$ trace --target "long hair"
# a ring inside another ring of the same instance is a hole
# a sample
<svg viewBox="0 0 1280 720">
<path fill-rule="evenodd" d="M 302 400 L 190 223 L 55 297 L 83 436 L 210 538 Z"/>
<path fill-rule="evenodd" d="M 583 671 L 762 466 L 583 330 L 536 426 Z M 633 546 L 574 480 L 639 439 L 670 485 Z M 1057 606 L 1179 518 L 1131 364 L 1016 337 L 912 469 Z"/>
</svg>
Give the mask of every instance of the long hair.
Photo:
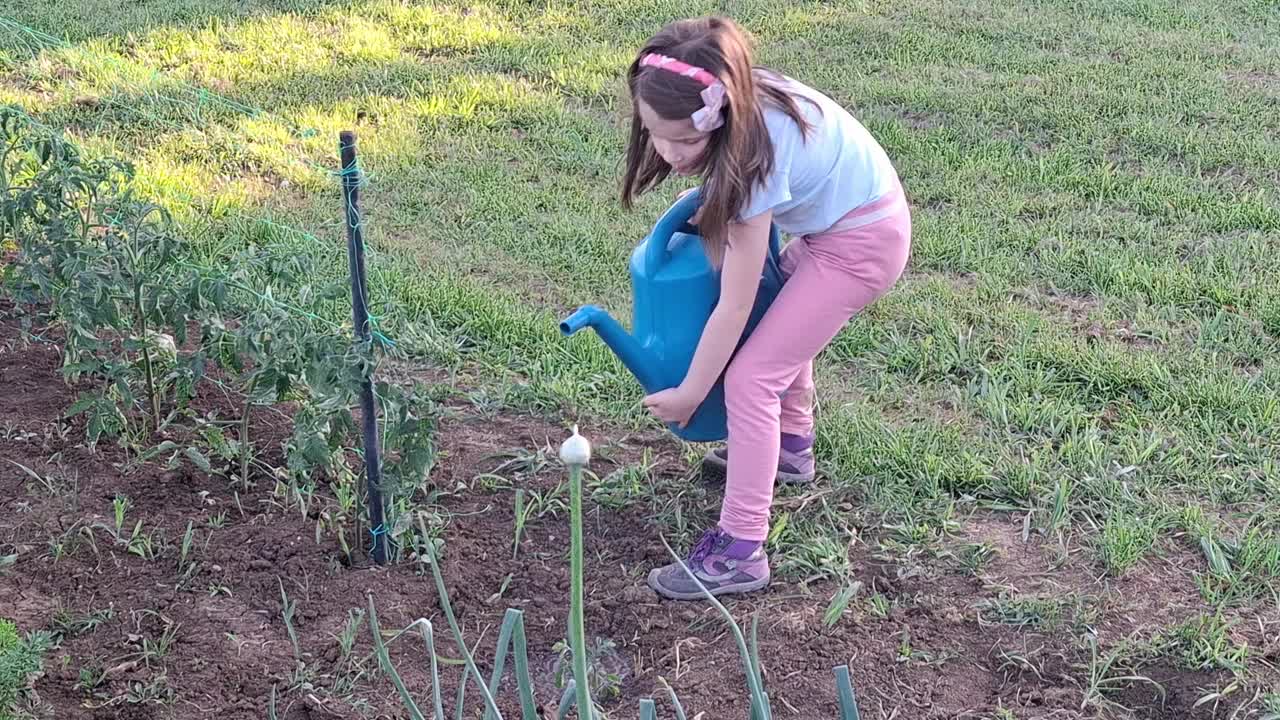
<svg viewBox="0 0 1280 720">
<path fill-rule="evenodd" d="M 775 72 L 754 66 L 748 35 L 732 20 L 717 16 L 674 21 L 649 39 L 630 66 L 627 77 L 633 105 L 633 111 L 621 199 L 623 207 L 630 209 L 636 196 L 653 188 L 669 176 L 672 169 L 654 148 L 634 106 L 640 98 L 658 115 L 669 120 L 687 119 L 703 104 L 700 81 L 661 69 L 640 65 L 647 53 L 659 53 L 702 68 L 714 75 L 727 88 L 723 125 L 712 132 L 702 156 L 695 163 L 704 180 L 699 228 L 708 257 L 717 268 L 722 262 L 728 243 L 728 225 L 739 216 L 754 187 L 774 169 L 774 151 L 764 119 L 762 105 L 765 101 L 785 110 L 807 136 L 810 127 L 792 96 L 772 81 L 779 77 Z"/>
</svg>

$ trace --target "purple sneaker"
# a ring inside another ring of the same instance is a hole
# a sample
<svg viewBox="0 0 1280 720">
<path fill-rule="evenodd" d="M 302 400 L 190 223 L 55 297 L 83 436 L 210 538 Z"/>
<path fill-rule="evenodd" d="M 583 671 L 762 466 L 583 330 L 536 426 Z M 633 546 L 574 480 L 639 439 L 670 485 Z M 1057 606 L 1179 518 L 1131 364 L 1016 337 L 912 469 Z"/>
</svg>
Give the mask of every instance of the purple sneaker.
<svg viewBox="0 0 1280 720">
<path fill-rule="evenodd" d="M 815 477 L 815 460 L 812 448 L 813 436 L 797 436 L 783 433 L 776 478 L 776 483 L 787 484 L 805 484 L 813 481 Z M 722 481 L 726 478 L 728 460 L 728 450 L 724 447 L 710 450 L 703 458 L 703 474 L 710 478 Z"/>
<path fill-rule="evenodd" d="M 684 563 L 711 594 L 716 595 L 753 592 L 765 588 L 770 582 L 770 567 L 762 543 L 736 539 L 718 528 L 705 532 Z M 664 597 L 676 600 L 696 600 L 705 598 L 698 586 L 680 564 L 674 563 L 655 569 L 649 574 L 648 583 L 655 592 Z"/>
</svg>

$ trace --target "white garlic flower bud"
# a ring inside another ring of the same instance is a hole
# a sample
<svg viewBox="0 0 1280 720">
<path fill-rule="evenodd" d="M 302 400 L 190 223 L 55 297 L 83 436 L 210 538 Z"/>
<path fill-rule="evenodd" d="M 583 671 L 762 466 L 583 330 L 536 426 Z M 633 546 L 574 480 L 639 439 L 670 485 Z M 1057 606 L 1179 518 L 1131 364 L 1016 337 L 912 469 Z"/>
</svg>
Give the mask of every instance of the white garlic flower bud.
<svg viewBox="0 0 1280 720">
<path fill-rule="evenodd" d="M 587 439 L 579 434 L 577 424 L 572 426 L 572 435 L 562 443 L 559 453 L 560 460 L 567 465 L 585 466 L 590 463 L 591 451 L 591 444 Z"/>
</svg>

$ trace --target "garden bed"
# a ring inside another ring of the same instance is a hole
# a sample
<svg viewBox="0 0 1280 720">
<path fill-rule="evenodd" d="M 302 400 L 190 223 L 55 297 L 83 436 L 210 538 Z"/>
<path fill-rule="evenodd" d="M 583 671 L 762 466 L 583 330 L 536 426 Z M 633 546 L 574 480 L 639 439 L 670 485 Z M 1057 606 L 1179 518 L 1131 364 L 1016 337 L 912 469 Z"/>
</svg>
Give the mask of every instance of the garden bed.
<svg viewBox="0 0 1280 720">
<path fill-rule="evenodd" d="M 316 519 L 275 492 L 268 477 L 238 492 L 223 478 L 151 464 L 136 466 L 112 445 L 86 450 L 79 422 L 59 419 L 75 396 L 58 375 L 56 333 L 25 334 L 6 304 L 0 326 L 0 427 L 0 489 L 8 500 L 0 530 L 0 554 L 18 554 L 0 591 L 0 602 L 22 631 L 48 630 L 55 636 L 29 700 L 37 718 L 266 718 L 317 718 L 407 717 L 389 680 L 377 667 L 365 612 L 372 597 L 383 629 L 396 632 L 421 616 L 433 620 L 441 660 L 456 657 L 429 573 L 410 557 L 391 567 L 372 567 L 357 550 L 351 563 L 333 536 L 316 537 Z M 849 663 L 865 718 L 1092 717 L 1104 688 L 1145 718 L 1213 717 L 1212 704 L 1192 705 L 1226 674 L 1193 672 L 1157 657 L 1139 674 L 1163 685 L 1164 701 L 1148 682 L 1117 681 L 1128 672 L 1098 665 L 1116 641 L 1180 616 L 1201 601 L 1174 557 L 1104 586 L 1068 563 L 1054 570 L 1036 543 L 1022 543 L 1017 517 L 975 516 L 957 528 L 965 539 L 990 543 L 995 553 L 975 574 L 954 559 L 878 560 L 874 542 L 853 549 L 862 588 L 842 613 L 827 615 L 835 584 L 782 578 L 767 592 L 727 603 L 744 627 L 758 610 L 761 656 L 776 717 L 837 717 L 834 667 Z M 523 609 L 538 700 L 554 716 L 568 602 L 568 529 L 564 472 L 554 455 L 565 429 L 545 419 L 482 415 L 463 404 L 447 405 L 438 421 L 439 458 L 430 478 L 437 491 L 421 509 L 441 527 L 443 569 L 455 611 L 483 673 L 491 669 L 496 630 L 507 608 Z M 687 494 L 690 527 L 712 516 L 720 493 L 686 471 L 677 448 L 662 438 L 608 439 L 586 429 L 597 445 L 585 512 L 587 630 L 606 689 L 600 699 L 614 717 L 633 717 L 638 697 L 658 698 L 660 717 L 670 717 L 660 677 L 675 688 L 693 718 L 746 717 L 748 697 L 736 647 L 723 621 L 708 604 L 662 602 L 643 585 L 643 574 L 666 559 L 650 502 Z M 426 657 L 418 640 L 406 634 L 391 645 L 396 665 L 420 700 L 427 701 Z M 290 433 L 274 409 L 253 420 L 264 431 L 261 447 L 274 447 Z M 515 553 L 515 488 L 524 489 L 529 516 Z M 998 588 L 1044 599 L 1040 606 L 992 603 Z M 460 667 L 445 661 L 445 706 L 451 706 Z M 518 716 L 514 684 L 508 680 L 499 701 L 508 717 Z M 1095 660 L 1077 638 L 1090 628 L 1103 640 Z M 1232 637 L 1264 647 L 1267 637 L 1242 624 Z M 118 533 L 113 501 L 129 498 Z M 225 399 L 201 395 L 195 403 L 214 410 Z M 152 538 L 147 548 L 131 551 L 138 535 Z M 183 540 L 188 525 L 194 530 L 183 560 Z M 1107 623 L 1090 625 L 1105 606 Z"/>
</svg>

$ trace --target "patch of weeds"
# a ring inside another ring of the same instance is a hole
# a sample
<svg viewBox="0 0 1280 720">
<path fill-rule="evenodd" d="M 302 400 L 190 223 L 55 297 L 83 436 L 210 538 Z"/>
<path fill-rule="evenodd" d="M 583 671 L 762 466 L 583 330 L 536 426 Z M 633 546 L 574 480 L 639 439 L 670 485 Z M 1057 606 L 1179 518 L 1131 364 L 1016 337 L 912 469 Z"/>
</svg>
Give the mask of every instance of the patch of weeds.
<svg viewBox="0 0 1280 720">
<path fill-rule="evenodd" d="M 1062 596 L 1047 596 L 1019 595 L 1003 592 L 996 598 L 985 600 L 976 604 L 981 622 L 1004 625 L 1047 632 L 1054 632 L 1065 627 L 1077 632 L 1096 622 L 1100 613 L 1097 598 L 1072 593 Z"/>
<path fill-rule="evenodd" d="M 29 467 L 12 460 L 7 460 L 10 464 L 21 470 L 31 482 L 28 486 L 28 492 L 34 492 L 36 488 L 44 494 L 50 497 L 62 497 L 73 503 L 78 498 L 79 478 L 78 472 L 68 470 L 60 465 L 57 472 L 42 475 Z"/>
<path fill-rule="evenodd" d="M 911 634 L 909 628 L 902 631 L 895 662 L 902 663 L 912 663 L 935 667 L 942 666 L 959 655 L 955 651 L 946 650 L 937 654 L 915 647 L 912 642 Z"/>
<path fill-rule="evenodd" d="M 12 706 L 27 692 L 31 678 L 42 670 L 44 654 L 54 645 L 54 637 L 51 633 L 40 631 L 29 633 L 24 637 L 20 635 L 15 624 L 7 619 L 0 618 L 0 711 L 5 711 Z"/>
<path fill-rule="evenodd" d="M 128 704 L 139 705 L 150 703 L 165 704 L 172 704 L 176 698 L 176 692 L 168 685 L 166 672 L 162 670 L 145 680 L 131 681 L 127 684 L 126 692 L 122 697 L 124 702 Z"/>
<path fill-rule="evenodd" d="M 124 657 L 124 659 L 138 661 L 151 668 L 153 663 L 158 663 L 169 655 L 176 641 L 179 626 L 167 617 L 153 610 L 142 610 L 133 612 L 133 617 L 135 632 L 128 636 L 129 643 L 138 649 Z M 151 634 L 143 630 L 143 621 L 149 618 L 155 619 L 159 631 Z"/>
<path fill-rule="evenodd" d="M 587 648 L 587 674 L 592 697 L 595 702 L 600 703 L 616 699 L 621 695 L 622 683 L 625 679 L 625 665 L 617 653 L 616 645 L 612 640 L 597 637 Z M 558 653 L 554 677 L 557 688 L 563 690 L 571 679 L 573 663 L 573 649 L 565 640 L 556 643 L 553 649 Z"/>
<path fill-rule="evenodd" d="M 52 537 L 48 540 L 49 553 L 55 564 L 60 561 L 75 554 L 83 544 L 87 544 L 92 550 L 94 555 L 101 557 L 92 529 L 88 526 L 80 525 L 78 520 L 60 534 Z"/>
<path fill-rule="evenodd" d="M 1062 538 L 1064 533 L 1070 528 L 1072 517 L 1072 499 L 1076 488 L 1072 480 L 1065 474 L 1060 477 L 1051 495 L 1042 496 L 1043 507 L 1038 514 L 1043 520 L 1043 530 L 1046 536 Z"/>
<path fill-rule="evenodd" d="M 535 450 L 530 450 L 523 448 L 512 449 L 502 453 L 491 455 L 489 459 L 498 458 L 506 459 L 488 473 L 501 476 L 505 473 L 512 473 L 517 479 L 536 475 L 548 467 L 552 461 L 551 448 L 543 447 Z"/>
<path fill-rule="evenodd" d="M 465 397 L 479 416 L 487 420 L 495 420 L 505 408 L 505 398 L 502 393 L 483 387 L 466 393 Z"/>
<path fill-rule="evenodd" d="M 1114 576 L 1120 576 L 1136 565 L 1153 546 L 1156 538 L 1156 526 L 1148 519 L 1127 513 L 1116 513 L 1108 516 L 1097 543 L 1097 552 L 1107 572 Z"/>
<path fill-rule="evenodd" d="M 64 636 L 77 636 L 91 633 L 115 617 L 115 611 L 114 607 L 82 613 L 65 608 L 58 609 L 53 618 L 53 625 L 57 632 Z"/>
<path fill-rule="evenodd" d="M 966 573 L 975 577 L 981 575 L 986 567 L 996 554 L 996 548 L 989 542 L 963 544 L 955 554 L 956 561 Z"/>
<path fill-rule="evenodd" d="M 1226 670 L 1238 676 L 1245 672 L 1250 652 L 1247 643 L 1237 643 L 1230 633 L 1232 624 L 1221 613 L 1201 614 L 1184 622 L 1165 635 L 1157 636 L 1152 643 L 1165 654 L 1176 653 L 1180 658 L 1182 665 L 1188 669 L 1201 671 Z"/>
<path fill-rule="evenodd" d="M 282 605 L 281 612 L 286 631 L 293 648 L 295 661 L 295 669 L 292 680 L 292 687 L 297 688 L 305 684 L 309 678 L 309 674 L 294 621 L 297 611 L 297 601 L 289 598 L 283 586 L 282 581 L 278 580 Z"/>
<path fill-rule="evenodd" d="M 1214 527 L 1212 521 L 1206 516 L 1202 507 L 1198 505 L 1187 505 L 1177 512 L 1177 522 L 1179 527 L 1198 541 L 1204 538 L 1212 537 L 1214 533 Z"/>
<path fill-rule="evenodd" d="M 959 527 L 952 515 L 952 507 L 948 507 L 927 518 L 918 520 L 908 519 L 904 522 L 886 525 L 887 534 L 879 539 L 874 558 L 879 561 L 897 566 L 897 575 L 900 579 L 916 576 L 926 571 L 925 558 L 938 558 L 950 556 L 950 552 L 944 549 L 943 540 L 951 533 L 955 532 Z"/>
<path fill-rule="evenodd" d="M 107 676 L 107 670 L 99 660 L 89 660 L 78 670 L 78 679 L 75 687 L 86 694 L 91 695 L 103 684 Z"/>
<path fill-rule="evenodd" d="M 815 533 L 806 535 L 802 540 L 796 535 L 781 551 L 784 556 L 778 567 L 779 574 L 798 577 L 811 581 L 827 578 L 838 578 L 848 576 L 852 568 L 848 544 L 828 534 Z"/>
<path fill-rule="evenodd" d="M 125 548 L 127 552 L 148 560 L 153 560 L 157 557 L 165 542 L 163 537 L 158 531 L 150 533 L 144 532 L 142 519 L 137 520 L 130 532 L 125 532 L 127 514 L 133 503 L 127 496 L 118 494 L 113 498 L 112 507 L 113 526 L 96 522 L 95 526 L 109 534 L 114 540 L 116 545 Z"/>
<path fill-rule="evenodd" d="M 990 720 L 1018 720 L 1018 716 L 1011 709 L 1003 708 L 1002 700 L 998 701 L 998 705 L 990 717 Z"/>
<path fill-rule="evenodd" d="M 882 593 L 876 593 L 867 598 L 867 603 L 868 613 L 879 619 L 887 619 L 892 612 L 894 605 L 893 601 L 888 597 Z"/>
<path fill-rule="evenodd" d="M 554 518 L 567 510 L 568 484 L 562 481 L 553 488 L 542 491 L 529 491 L 526 499 L 527 517 L 536 517 L 541 520 L 549 517 Z"/>
<path fill-rule="evenodd" d="M 338 667 L 339 672 L 333 683 L 331 690 L 333 694 L 339 697 L 349 697 L 355 690 L 357 683 L 366 675 L 359 658 L 354 654 L 355 642 L 364 621 L 365 612 L 362 608 L 349 609 L 348 620 L 340 634 L 336 638 L 339 650 Z"/>
<path fill-rule="evenodd" d="M 654 489 L 651 461 L 646 452 L 646 459 L 639 464 L 624 466 L 591 484 L 591 497 L 595 503 L 605 508 L 616 510 L 647 500 L 652 500 Z"/>
<path fill-rule="evenodd" d="M 179 576 L 177 584 L 179 588 L 186 586 L 198 571 L 201 565 L 195 558 L 195 554 L 198 548 L 202 552 L 206 551 L 212 536 L 212 529 L 206 533 L 202 544 L 199 543 L 193 521 L 189 520 L 179 547 L 177 566 Z M 197 548 L 198 544 L 203 546 Z"/>
<path fill-rule="evenodd" d="M 528 519 L 528 508 L 524 501 L 525 491 L 522 487 L 515 490 L 513 505 L 514 527 L 512 557 L 513 561 L 517 559 L 524 528 Z"/>
<path fill-rule="evenodd" d="M 1001 661 L 996 671 L 1003 674 L 1008 679 L 1020 676 L 1025 673 L 1033 673 L 1038 681 L 1044 679 L 1047 659 L 1044 644 L 1034 648 L 1024 644 L 1022 648 L 1011 649 L 1001 648 L 996 651 L 994 656 Z"/>
<path fill-rule="evenodd" d="M 1100 650 L 1095 634 L 1087 633 L 1081 641 L 1088 653 L 1087 659 L 1075 666 L 1084 678 L 1082 708 L 1092 708 L 1103 713 L 1118 713 L 1124 716 L 1131 715 L 1126 708 L 1111 700 L 1109 696 L 1115 692 L 1141 684 L 1149 685 L 1163 698 L 1166 694 L 1162 684 L 1140 673 L 1139 666 L 1140 651 L 1138 647 L 1130 641 L 1124 641 L 1106 652 Z"/>
<path fill-rule="evenodd" d="M 1205 601 L 1216 607 L 1235 606 L 1274 593 L 1272 586 L 1275 579 L 1280 576 L 1280 537 L 1255 526 L 1245 530 L 1239 540 L 1233 541 L 1220 537 L 1206 536 L 1201 538 L 1201 546 L 1209 566 L 1209 572 L 1197 575 L 1197 583 Z"/>
</svg>

